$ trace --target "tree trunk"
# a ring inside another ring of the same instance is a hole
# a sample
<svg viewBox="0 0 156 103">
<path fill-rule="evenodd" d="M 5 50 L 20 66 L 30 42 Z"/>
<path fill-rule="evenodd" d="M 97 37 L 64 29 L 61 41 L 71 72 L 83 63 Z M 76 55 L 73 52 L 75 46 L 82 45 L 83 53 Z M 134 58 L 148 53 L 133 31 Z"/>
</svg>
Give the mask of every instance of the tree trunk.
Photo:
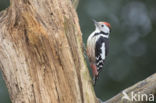
<svg viewBox="0 0 156 103">
<path fill-rule="evenodd" d="M 74 9 L 70 0 L 10 0 L 10 7 L 0 13 L 0 67 L 2 70 L 3 74 L 10 96 L 12 103 L 96 103 L 96 99 L 89 74 L 84 59 L 82 49 L 82 36 L 79 25 L 77 15 Z"/>
</svg>

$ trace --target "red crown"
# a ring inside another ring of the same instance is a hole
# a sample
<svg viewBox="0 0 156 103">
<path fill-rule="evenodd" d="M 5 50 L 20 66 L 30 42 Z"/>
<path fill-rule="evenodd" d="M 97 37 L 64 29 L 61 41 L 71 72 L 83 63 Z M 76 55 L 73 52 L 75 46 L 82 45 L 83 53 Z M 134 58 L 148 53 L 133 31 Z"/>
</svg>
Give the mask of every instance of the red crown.
<svg viewBox="0 0 156 103">
<path fill-rule="evenodd" d="M 110 29 L 111 27 L 110 23 L 106 22 L 102 22 L 109 27 Z"/>
</svg>

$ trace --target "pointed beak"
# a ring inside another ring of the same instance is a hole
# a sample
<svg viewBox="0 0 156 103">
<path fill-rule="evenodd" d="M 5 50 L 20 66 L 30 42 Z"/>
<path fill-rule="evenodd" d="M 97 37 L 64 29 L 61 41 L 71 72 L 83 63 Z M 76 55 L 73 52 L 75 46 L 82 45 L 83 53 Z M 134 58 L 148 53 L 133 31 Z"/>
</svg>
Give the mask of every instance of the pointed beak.
<svg viewBox="0 0 156 103">
<path fill-rule="evenodd" d="M 95 21 L 97 20 L 92 19 L 92 20 L 97 28 L 99 24 L 97 24 L 99 23 Z"/>
</svg>

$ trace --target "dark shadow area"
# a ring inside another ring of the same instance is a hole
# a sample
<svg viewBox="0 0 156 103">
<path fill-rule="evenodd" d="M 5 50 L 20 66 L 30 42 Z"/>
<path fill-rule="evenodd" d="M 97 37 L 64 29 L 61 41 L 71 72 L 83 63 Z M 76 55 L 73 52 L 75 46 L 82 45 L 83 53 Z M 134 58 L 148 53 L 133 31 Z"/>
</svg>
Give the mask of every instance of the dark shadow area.
<svg viewBox="0 0 156 103">
<path fill-rule="evenodd" d="M 4 81 L 2 77 L 2 74 L 0 70 L 0 103 L 11 103 L 11 101 L 9 97 L 8 91 Z"/>
<path fill-rule="evenodd" d="M 9 0 L 0 0 L 0 11 L 5 9 L 5 8 L 9 7 L 10 3 Z"/>
</svg>

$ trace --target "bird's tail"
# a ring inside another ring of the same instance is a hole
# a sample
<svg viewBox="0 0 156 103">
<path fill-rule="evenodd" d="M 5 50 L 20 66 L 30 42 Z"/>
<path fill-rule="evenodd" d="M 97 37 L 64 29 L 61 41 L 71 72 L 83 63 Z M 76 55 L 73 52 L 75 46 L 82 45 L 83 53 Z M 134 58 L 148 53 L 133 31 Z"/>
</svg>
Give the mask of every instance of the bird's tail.
<svg viewBox="0 0 156 103">
<path fill-rule="evenodd" d="M 96 82 L 99 78 L 99 76 L 97 75 L 93 77 L 93 84 L 95 87 L 96 83 Z"/>
</svg>

